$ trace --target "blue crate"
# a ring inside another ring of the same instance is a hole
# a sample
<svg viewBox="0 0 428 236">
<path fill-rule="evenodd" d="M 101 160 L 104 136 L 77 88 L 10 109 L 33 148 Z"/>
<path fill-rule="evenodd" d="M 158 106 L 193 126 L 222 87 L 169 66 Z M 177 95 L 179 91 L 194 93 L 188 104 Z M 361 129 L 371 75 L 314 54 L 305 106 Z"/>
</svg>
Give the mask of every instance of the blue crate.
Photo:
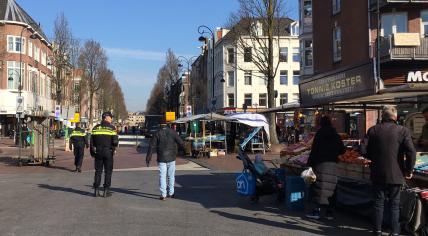
<svg viewBox="0 0 428 236">
<path fill-rule="evenodd" d="M 305 208 L 305 204 L 306 190 L 307 188 L 305 183 L 303 179 L 299 176 L 288 176 L 286 177 L 285 186 L 285 193 L 286 205 L 286 209 L 292 211 L 303 211 Z"/>
</svg>

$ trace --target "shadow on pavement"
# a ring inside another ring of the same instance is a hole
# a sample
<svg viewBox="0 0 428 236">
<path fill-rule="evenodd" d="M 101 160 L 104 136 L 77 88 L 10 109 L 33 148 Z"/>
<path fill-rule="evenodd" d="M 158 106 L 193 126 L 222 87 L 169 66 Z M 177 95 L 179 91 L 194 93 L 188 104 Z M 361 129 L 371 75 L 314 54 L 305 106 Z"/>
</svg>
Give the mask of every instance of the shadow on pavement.
<svg viewBox="0 0 428 236">
<path fill-rule="evenodd" d="M 18 166 L 18 164 L 16 160 L 11 157 L 3 156 L 5 157 L 0 157 L 0 163 L 1 163 L 7 166 Z"/>
<path fill-rule="evenodd" d="M 256 204 L 252 203 L 248 198 L 237 195 L 234 188 L 235 184 L 235 174 L 231 173 L 214 173 L 206 175 L 176 175 L 176 181 L 179 186 L 175 188 L 176 195 L 176 199 L 198 203 L 212 212 L 220 216 L 230 219 L 240 221 L 250 222 L 262 225 L 280 228 L 286 230 L 295 230 L 320 235 L 345 235 L 349 236 L 356 235 L 370 235 L 369 231 L 365 230 L 367 223 L 360 219 L 355 219 L 350 215 L 343 215 L 346 217 L 339 217 L 334 221 L 309 221 L 304 216 L 304 212 L 294 212 L 286 211 L 284 203 L 277 203 L 274 196 L 267 196 L 261 197 L 260 202 Z M 248 215 L 237 214 L 233 213 L 233 208 L 240 208 L 255 213 Z M 231 207 L 231 210 L 226 209 Z"/>
<path fill-rule="evenodd" d="M 42 188 L 55 191 L 59 191 L 73 193 L 82 195 L 87 196 L 93 196 L 93 194 L 92 192 L 88 192 L 71 188 L 67 187 L 53 186 L 45 184 L 41 184 L 37 185 L 41 188 Z"/>
</svg>

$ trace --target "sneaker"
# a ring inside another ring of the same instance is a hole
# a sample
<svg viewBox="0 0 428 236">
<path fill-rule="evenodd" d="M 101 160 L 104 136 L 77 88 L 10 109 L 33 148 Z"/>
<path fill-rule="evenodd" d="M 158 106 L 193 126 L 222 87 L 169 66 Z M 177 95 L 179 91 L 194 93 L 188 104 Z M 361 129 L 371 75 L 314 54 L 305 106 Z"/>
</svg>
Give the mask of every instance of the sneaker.
<svg viewBox="0 0 428 236">
<path fill-rule="evenodd" d="M 168 193 L 167 198 L 175 198 L 175 194 L 169 195 Z"/>
<path fill-rule="evenodd" d="M 165 201 L 166 199 L 166 198 L 162 196 L 161 195 L 159 199 L 162 201 Z"/>
<path fill-rule="evenodd" d="M 319 220 L 321 218 L 320 211 L 319 209 L 314 209 L 311 213 L 306 215 L 307 218 L 312 219 Z"/>
</svg>

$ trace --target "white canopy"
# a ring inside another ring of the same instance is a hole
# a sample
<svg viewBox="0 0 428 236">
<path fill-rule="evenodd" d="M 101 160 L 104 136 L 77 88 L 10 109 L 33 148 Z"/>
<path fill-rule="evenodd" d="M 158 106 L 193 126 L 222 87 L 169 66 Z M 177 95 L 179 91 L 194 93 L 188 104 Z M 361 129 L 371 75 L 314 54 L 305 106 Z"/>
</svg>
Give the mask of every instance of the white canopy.
<svg viewBox="0 0 428 236">
<path fill-rule="evenodd" d="M 265 116 L 260 114 L 250 113 L 237 113 L 239 114 L 234 114 L 226 116 L 228 118 L 237 122 L 253 127 L 263 127 L 267 135 L 268 140 L 270 141 L 269 124 Z"/>
<path fill-rule="evenodd" d="M 228 117 L 214 113 L 206 113 L 208 114 L 204 114 L 194 115 L 195 116 L 181 118 L 171 122 L 172 123 L 186 123 L 192 121 L 198 120 L 215 121 L 226 121 L 230 120 Z"/>
</svg>

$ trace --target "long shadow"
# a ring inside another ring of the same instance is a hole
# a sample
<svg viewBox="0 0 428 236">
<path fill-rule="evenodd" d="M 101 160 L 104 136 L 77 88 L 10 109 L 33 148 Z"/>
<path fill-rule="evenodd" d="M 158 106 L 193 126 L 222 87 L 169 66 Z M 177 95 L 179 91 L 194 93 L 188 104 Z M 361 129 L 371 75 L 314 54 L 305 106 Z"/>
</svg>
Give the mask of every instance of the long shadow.
<svg viewBox="0 0 428 236">
<path fill-rule="evenodd" d="M 158 199 L 158 195 L 148 193 L 144 193 L 136 190 L 140 190 L 138 189 L 132 189 L 120 188 L 114 187 L 109 189 L 112 190 L 110 191 L 123 194 L 132 195 L 134 196 L 147 198 L 152 199 Z M 90 187 L 92 187 L 93 186 L 87 185 L 85 186 Z"/>
<path fill-rule="evenodd" d="M 207 209 L 214 213 L 232 220 L 249 222 L 283 229 L 296 230 L 321 235 L 364 235 L 369 234 L 367 230 L 356 229 L 356 227 L 361 228 L 367 227 L 362 219 L 348 220 L 344 223 L 344 219 L 339 219 L 335 222 L 328 222 L 318 221 L 316 227 L 307 224 L 311 222 L 304 218 L 304 212 L 296 212 L 286 211 L 284 203 L 277 203 L 274 196 L 263 196 L 258 204 L 251 203 L 249 199 L 245 197 L 238 196 L 234 188 L 235 184 L 235 174 L 227 173 L 213 173 L 209 174 L 176 175 L 176 181 L 179 187 L 176 187 L 176 199 L 198 203 Z M 232 213 L 226 209 L 238 208 L 250 211 L 258 212 L 258 214 L 247 216 Z M 347 219 L 354 218 L 349 215 L 343 214 Z"/>
<path fill-rule="evenodd" d="M 55 191 L 59 191 L 73 193 L 86 196 L 93 196 L 93 193 L 91 192 L 84 191 L 71 188 L 67 187 L 54 186 L 45 184 L 39 184 L 38 187 L 46 189 Z"/>
</svg>

